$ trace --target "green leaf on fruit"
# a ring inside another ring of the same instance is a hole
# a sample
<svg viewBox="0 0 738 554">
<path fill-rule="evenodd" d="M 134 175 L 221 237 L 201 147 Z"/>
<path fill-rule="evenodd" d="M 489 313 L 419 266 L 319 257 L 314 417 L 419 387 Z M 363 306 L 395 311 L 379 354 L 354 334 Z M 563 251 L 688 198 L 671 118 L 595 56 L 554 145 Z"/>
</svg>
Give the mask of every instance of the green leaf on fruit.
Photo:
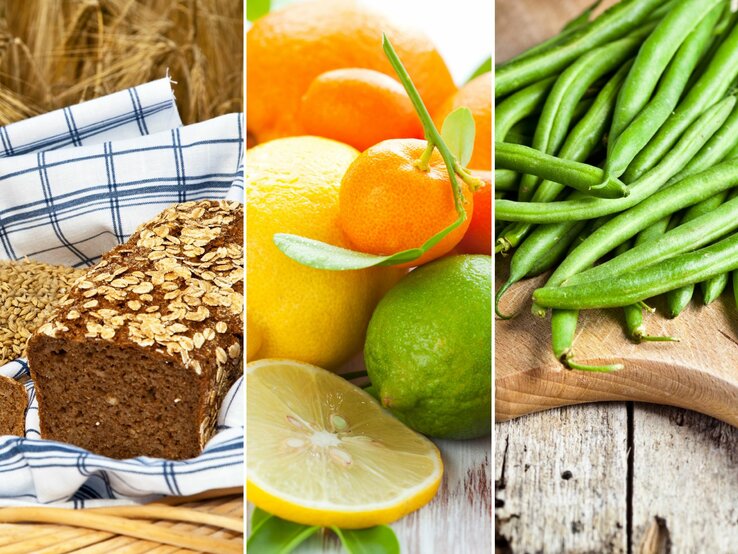
<svg viewBox="0 0 738 554">
<path fill-rule="evenodd" d="M 247 11 L 246 15 L 248 21 L 253 22 L 262 17 L 270 12 L 271 6 L 271 0 L 247 0 Z"/>
<path fill-rule="evenodd" d="M 467 82 L 469 82 L 481 75 L 492 71 L 492 61 L 491 57 L 486 58 L 480 65 L 472 74 L 468 79 Z"/>
<path fill-rule="evenodd" d="M 254 508 L 251 517 L 251 526 L 252 532 L 256 530 L 262 523 L 272 517 L 272 515 L 264 511 L 259 508 Z"/>
<path fill-rule="evenodd" d="M 357 270 L 377 266 L 392 266 L 411 262 L 419 258 L 464 221 L 465 215 L 432 237 L 419 248 L 411 249 L 388 255 L 380 256 L 356 251 L 332 245 L 313 239 L 291 234 L 280 233 L 273 235 L 273 240 L 278 249 L 288 257 L 304 265 L 317 269 L 338 271 Z"/>
<path fill-rule="evenodd" d="M 469 108 L 463 107 L 459 107 L 450 113 L 444 120 L 442 125 L 441 136 L 452 154 L 461 166 L 466 166 L 471 158 L 473 150 L 475 137 L 475 124 L 473 116 Z"/>
<path fill-rule="evenodd" d="M 257 518 L 258 524 L 254 526 L 254 519 L 252 515 L 252 531 L 247 542 L 247 551 L 251 554 L 288 554 L 308 538 L 321 529 L 317 526 L 309 526 L 284 520 L 262 511 Z"/>
<path fill-rule="evenodd" d="M 366 529 L 341 529 L 332 527 L 332 529 L 338 536 L 346 551 L 350 554 L 400 554 L 400 547 L 399 542 L 393 530 L 389 526 L 381 525 Z"/>
</svg>

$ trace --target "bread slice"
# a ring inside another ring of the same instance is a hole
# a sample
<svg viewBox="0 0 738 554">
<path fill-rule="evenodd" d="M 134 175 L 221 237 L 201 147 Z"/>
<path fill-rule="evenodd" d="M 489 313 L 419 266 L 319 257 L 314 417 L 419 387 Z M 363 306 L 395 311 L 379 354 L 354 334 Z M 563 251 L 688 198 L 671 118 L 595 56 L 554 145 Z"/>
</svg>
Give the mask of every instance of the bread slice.
<svg viewBox="0 0 738 554">
<path fill-rule="evenodd" d="M 175 205 L 139 228 L 126 243 L 115 248 L 73 286 L 58 312 L 30 338 L 28 353 L 31 374 L 37 386 L 41 437 L 76 444 L 93 452 L 115 458 L 146 456 L 171 459 L 195 458 L 214 432 L 220 401 L 243 370 L 243 206 L 237 202 L 201 201 Z"/>
<path fill-rule="evenodd" d="M 24 387 L 20 382 L 5 376 L 0 376 L 0 436 L 7 435 L 13 435 L 23 437 L 25 433 L 25 414 L 28 402 L 26 392 Z"/>
</svg>

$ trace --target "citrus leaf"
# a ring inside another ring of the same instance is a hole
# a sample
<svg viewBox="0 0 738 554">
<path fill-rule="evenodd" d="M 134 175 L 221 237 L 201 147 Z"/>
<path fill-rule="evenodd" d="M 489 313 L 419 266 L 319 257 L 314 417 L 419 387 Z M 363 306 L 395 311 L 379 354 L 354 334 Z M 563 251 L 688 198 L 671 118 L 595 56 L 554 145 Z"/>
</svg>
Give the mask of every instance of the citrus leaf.
<svg viewBox="0 0 738 554">
<path fill-rule="evenodd" d="M 252 533 L 265 521 L 274 516 L 260 509 L 255 507 L 252 513 L 251 520 L 251 525 Z"/>
<path fill-rule="evenodd" d="M 491 72 L 492 68 L 492 61 L 491 57 L 486 58 L 480 65 L 472 74 L 467 80 L 467 82 L 471 81 L 480 75 L 486 73 Z"/>
<path fill-rule="evenodd" d="M 392 528 L 386 525 L 381 525 L 365 529 L 341 529 L 334 527 L 331 528 L 339 537 L 343 546 L 349 554 L 400 554 L 400 547 L 399 542 Z"/>
<path fill-rule="evenodd" d="M 304 265 L 317 269 L 340 271 L 363 269 L 379 265 L 393 256 L 378 256 L 355 251 L 332 245 L 316 240 L 290 234 L 280 233 L 274 235 L 273 240 L 278 249 L 290 258 Z"/>
<path fill-rule="evenodd" d="M 471 111 L 465 107 L 459 107 L 450 113 L 443 122 L 441 131 L 441 135 L 451 153 L 457 160 L 461 166 L 466 166 L 471 158 L 474 146 L 475 132 L 475 123 Z"/>
<path fill-rule="evenodd" d="M 271 0 L 247 0 L 247 20 L 252 22 L 269 13 L 271 8 Z"/>
<path fill-rule="evenodd" d="M 251 554 L 288 554 L 308 538 L 318 531 L 319 527 L 290 522 L 274 516 L 270 516 L 261 522 L 252 532 L 247 542 L 247 551 Z"/>
<path fill-rule="evenodd" d="M 339 271 L 364 269 L 376 266 L 389 266 L 407 263 L 419 258 L 428 250 L 434 246 L 466 219 L 464 214 L 453 223 L 429 239 L 421 247 L 403 251 L 390 255 L 381 256 L 359 252 L 325 243 L 317 240 L 291 234 L 281 233 L 273 235 L 273 241 L 281 252 L 298 263 L 317 269 Z"/>
</svg>

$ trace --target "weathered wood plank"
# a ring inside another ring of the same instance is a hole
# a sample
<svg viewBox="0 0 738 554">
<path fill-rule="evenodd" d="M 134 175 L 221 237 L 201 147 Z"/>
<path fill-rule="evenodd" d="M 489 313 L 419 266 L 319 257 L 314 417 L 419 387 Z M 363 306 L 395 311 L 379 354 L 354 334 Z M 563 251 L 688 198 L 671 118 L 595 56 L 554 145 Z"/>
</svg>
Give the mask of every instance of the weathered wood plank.
<svg viewBox="0 0 738 554">
<path fill-rule="evenodd" d="M 496 546 L 500 554 L 553 553 L 581 554 L 593 552 L 627 553 L 626 506 L 627 445 L 626 440 L 627 416 L 624 404 L 605 405 L 574 406 L 531 415 L 496 425 L 495 500 Z"/>
<path fill-rule="evenodd" d="M 738 429 L 695 412 L 651 405 L 636 405 L 634 412 L 633 454 L 634 458 L 633 487 L 633 552 L 638 552 L 656 518 L 661 518 L 663 522 L 660 534 L 673 553 L 707 552 L 728 554 L 738 551 L 738 441 Z M 660 550 L 644 550 L 644 554 L 656 554 Z"/>
</svg>

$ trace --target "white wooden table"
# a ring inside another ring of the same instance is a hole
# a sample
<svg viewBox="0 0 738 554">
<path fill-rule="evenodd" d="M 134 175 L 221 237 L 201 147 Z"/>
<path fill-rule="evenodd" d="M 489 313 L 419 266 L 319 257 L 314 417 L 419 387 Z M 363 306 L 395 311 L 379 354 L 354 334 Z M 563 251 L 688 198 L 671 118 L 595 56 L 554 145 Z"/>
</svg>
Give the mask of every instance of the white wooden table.
<svg viewBox="0 0 738 554">
<path fill-rule="evenodd" d="M 611 403 L 568 407 L 532 415 L 496 425 L 495 466 L 495 538 L 497 554 L 550 553 L 734 553 L 738 552 L 738 429 L 700 414 L 672 408 L 628 403 Z M 496 55 L 499 62 L 556 33 L 566 21 L 581 11 L 592 0 L 496 0 Z"/>
</svg>

